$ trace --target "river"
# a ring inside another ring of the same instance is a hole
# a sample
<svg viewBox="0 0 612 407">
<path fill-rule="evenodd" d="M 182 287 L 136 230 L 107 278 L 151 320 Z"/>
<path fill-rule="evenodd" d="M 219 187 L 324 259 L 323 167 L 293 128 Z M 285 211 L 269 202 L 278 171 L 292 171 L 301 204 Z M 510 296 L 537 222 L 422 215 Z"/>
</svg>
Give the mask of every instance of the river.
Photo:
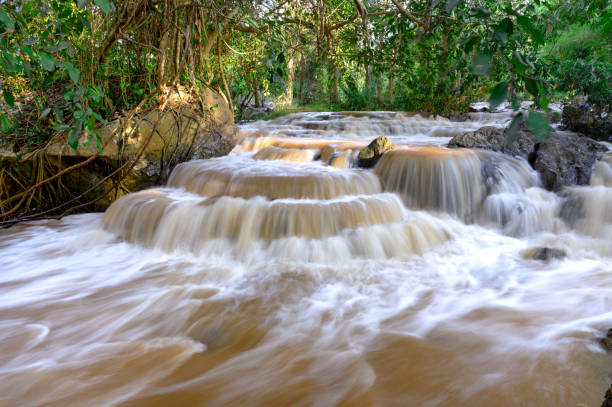
<svg viewBox="0 0 612 407">
<path fill-rule="evenodd" d="M 526 162 L 495 153 L 443 148 L 453 135 L 487 125 L 506 126 L 512 113 L 473 113 L 465 123 L 392 112 L 299 113 L 266 122 L 255 122 L 241 126 L 242 141 L 229 156 L 185 163 L 175 168 L 166 186 L 128 195 L 115 202 L 104 214 L 94 213 L 19 225 L 0 231 L 0 406 L 448 406 L 599 406 L 612 375 L 612 358 L 597 341 L 612 325 L 612 154 L 596 164 L 590 185 L 568 188 L 561 195 L 541 190 L 538 177 Z M 354 168 L 357 151 L 382 134 L 400 146 L 369 170 Z M 532 257 L 542 246 L 562 250 L 567 257 L 537 260 Z"/>
</svg>

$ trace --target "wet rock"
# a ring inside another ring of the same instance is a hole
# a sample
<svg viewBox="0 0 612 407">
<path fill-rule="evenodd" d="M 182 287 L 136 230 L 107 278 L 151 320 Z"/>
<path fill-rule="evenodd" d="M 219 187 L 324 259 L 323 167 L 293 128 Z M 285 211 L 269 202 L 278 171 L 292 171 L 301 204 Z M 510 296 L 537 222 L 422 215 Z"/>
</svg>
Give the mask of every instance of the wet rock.
<svg viewBox="0 0 612 407">
<path fill-rule="evenodd" d="M 531 250 L 530 257 L 535 260 L 548 261 L 555 259 L 564 259 L 567 255 L 565 251 L 560 249 L 553 248 L 547 247 L 538 247 Z"/>
<path fill-rule="evenodd" d="M 477 148 L 502 152 L 509 155 L 526 158 L 533 150 L 536 143 L 536 138 L 529 133 L 523 130 L 517 132 L 515 141 L 511 143 L 508 142 L 505 129 L 491 126 L 485 126 L 473 132 L 463 133 L 452 138 L 447 146 L 452 147 Z"/>
<path fill-rule="evenodd" d="M 592 168 L 595 162 L 602 157 L 607 148 L 594 140 L 575 134 L 560 132 L 553 132 L 547 140 L 541 142 L 523 127 L 518 130 L 512 143 L 508 142 L 505 129 L 493 127 L 484 127 L 475 131 L 457 135 L 449 143 L 448 147 L 459 147 L 491 150 L 526 159 L 534 169 L 540 173 L 542 182 L 545 188 L 554 191 L 558 191 L 564 186 L 588 184 L 592 173 Z"/>
<path fill-rule="evenodd" d="M 467 110 L 469 111 L 467 112 L 473 112 L 471 113 L 478 112 L 487 112 L 490 110 L 486 107 L 483 107 L 479 109 L 471 106 L 469 106 Z"/>
<path fill-rule="evenodd" d="M 470 120 L 470 117 L 468 113 L 463 113 L 459 114 L 453 114 L 448 116 L 448 118 L 450 121 L 459 122 L 464 122 Z"/>
<path fill-rule="evenodd" d="M 588 138 L 576 135 L 556 132 L 548 140 L 535 144 L 533 155 L 528 159 L 533 168 L 541 174 L 542 181 L 547 189 L 555 191 L 564 186 L 575 185 L 584 185 L 588 184 L 592 174 L 592 167 L 608 148 Z"/>
<path fill-rule="evenodd" d="M 605 398 L 601 406 L 602 407 L 612 407 L 612 385 L 611 388 L 607 390 L 606 395 L 605 393 Z"/>
<path fill-rule="evenodd" d="M 587 103 L 581 104 L 571 104 L 563 106 L 562 117 L 562 121 L 565 126 L 569 130 L 583 134 L 597 140 L 603 141 L 612 142 L 612 119 L 611 114 L 603 109 L 597 108 L 592 106 Z"/>
<path fill-rule="evenodd" d="M 610 328 L 607 333 L 605 337 L 600 339 L 600 343 L 604 349 L 605 349 L 609 352 L 612 352 L 612 328 Z"/>
<path fill-rule="evenodd" d="M 358 164 L 360 167 L 369 168 L 373 167 L 384 153 L 394 148 L 395 146 L 388 137 L 384 136 L 379 136 L 374 140 L 365 148 L 360 151 L 358 157 Z"/>
</svg>

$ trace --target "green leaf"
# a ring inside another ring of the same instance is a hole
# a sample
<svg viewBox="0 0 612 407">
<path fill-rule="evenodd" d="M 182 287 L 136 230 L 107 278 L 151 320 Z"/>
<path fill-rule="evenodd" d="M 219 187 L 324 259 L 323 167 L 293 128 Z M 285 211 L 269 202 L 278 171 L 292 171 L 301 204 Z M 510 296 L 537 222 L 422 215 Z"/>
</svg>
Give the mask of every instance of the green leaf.
<svg viewBox="0 0 612 407">
<path fill-rule="evenodd" d="M 491 55 L 486 54 L 482 54 L 474 57 L 472 61 L 471 67 L 473 72 L 479 75 L 488 76 L 491 70 L 492 64 L 492 59 Z"/>
<path fill-rule="evenodd" d="M 517 133 L 520 126 L 520 124 L 524 122 L 524 115 L 519 111 L 513 118 L 509 126 L 505 131 L 506 139 L 506 144 L 511 144 L 515 142 Z"/>
<path fill-rule="evenodd" d="M 446 3 L 446 12 L 449 13 L 456 7 L 461 0 L 447 0 Z"/>
<path fill-rule="evenodd" d="M 538 81 L 532 78 L 526 77 L 524 77 L 526 88 L 530 94 L 537 98 L 539 94 L 539 90 Z"/>
<path fill-rule="evenodd" d="M 517 20 L 518 24 L 522 27 L 524 31 L 530 34 L 534 41 L 540 44 L 544 43 L 544 34 L 539 30 L 534 27 L 531 21 L 528 17 L 524 16 L 517 16 Z"/>
<path fill-rule="evenodd" d="M 0 112 L 0 126 L 2 129 L 3 133 L 7 134 L 9 133 L 11 129 L 13 124 L 12 122 L 6 114 Z"/>
<path fill-rule="evenodd" d="M 55 61 L 52 56 L 46 53 L 40 51 L 39 55 L 41 64 L 44 69 L 48 71 L 53 71 L 55 68 Z"/>
<path fill-rule="evenodd" d="M 51 112 L 51 108 L 46 108 L 46 110 L 45 108 L 41 114 L 40 118 L 43 119 L 47 117 Z"/>
<path fill-rule="evenodd" d="M 511 61 L 512 64 L 517 72 L 523 74 L 526 72 L 527 68 L 524 63 L 523 64 L 519 58 L 518 58 L 516 54 L 512 56 Z"/>
<path fill-rule="evenodd" d="M 3 95 L 4 99 L 6 102 L 10 107 L 14 107 L 14 104 L 15 100 L 13 95 L 8 89 L 4 88 L 3 91 Z"/>
<path fill-rule="evenodd" d="M 39 38 L 37 37 L 27 37 L 23 42 L 24 45 L 29 45 L 29 46 L 37 44 L 39 42 Z"/>
<path fill-rule="evenodd" d="M 6 27 L 8 32 L 13 32 L 14 30 L 14 23 L 10 16 L 5 12 L 3 8 L 0 8 L 0 22 Z"/>
<path fill-rule="evenodd" d="M 479 7 L 476 7 L 472 8 L 472 12 L 473 12 L 475 16 L 482 19 L 487 18 L 491 15 L 491 12 Z"/>
<path fill-rule="evenodd" d="M 534 111 L 530 111 L 527 120 L 527 125 L 529 130 L 540 140 L 546 140 L 550 136 L 551 130 L 550 124 L 547 118 L 543 114 Z"/>
<path fill-rule="evenodd" d="M 69 129 L 70 127 L 67 125 L 63 123 L 56 123 L 53 127 L 54 130 L 59 131 L 64 131 Z"/>
<path fill-rule="evenodd" d="M 490 108 L 488 108 L 492 111 L 497 107 L 507 98 L 508 88 L 508 82 L 499 82 L 492 90 L 489 99 Z"/>
<path fill-rule="evenodd" d="M 23 45 L 21 48 L 23 52 L 27 55 L 32 59 L 35 60 L 36 58 L 34 51 L 31 46 Z"/>
<path fill-rule="evenodd" d="M 505 32 L 500 30 L 496 30 L 493 35 L 494 38 L 499 44 L 503 46 L 504 45 L 508 42 L 508 34 Z"/>
<path fill-rule="evenodd" d="M 102 143 L 101 144 L 101 139 L 97 133 L 96 132 L 92 133 L 94 134 L 96 142 L 96 146 L 97 150 L 100 154 L 103 154 Z"/>
<path fill-rule="evenodd" d="M 111 4 L 109 0 L 94 0 L 94 3 L 105 13 L 103 14 L 108 14 L 111 10 Z"/>
<path fill-rule="evenodd" d="M 68 143 L 71 148 L 75 150 L 78 148 L 78 137 L 82 129 L 83 125 L 83 121 L 79 120 L 75 123 L 75 124 L 70 131 L 68 135 Z"/>
<path fill-rule="evenodd" d="M 259 28 L 259 26 L 254 19 L 250 17 L 246 17 L 247 22 L 252 26 L 257 29 Z"/>
<path fill-rule="evenodd" d="M 99 87 L 95 85 L 92 87 L 88 88 L 88 91 L 91 98 L 95 103 L 99 103 L 102 99 L 103 95 L 103 93 Z"/>
<path fill-rule="evenodd" d="M 100 114 L 96 112 L 92 112 L 93 117 L 95 117 L 98 121 L 102 123 L 106 123 L 106 121 Z"/>
<path fill-rule="evenodd" d="M 77 6 L 80 9 L 84 9 L 86 7 L 90 4 L 91 0 L 79 0 Z"/>
<path fill-rule="evenodd" d="M 506 18 L 502 20 L 498 26 L 498 30 L 504 31 L 508 36 L 512 35 L 514 30 L 514 25 L 511 19 L 510 18 Z"/>
<path fill-rule="evenodd" d="M 64 67 L 68 73 L 73 83 L 77 84 L 79 80 L 80 74 L 79 70 L 73 66 L 70 62 L 65 62 Z"/>
</svg>

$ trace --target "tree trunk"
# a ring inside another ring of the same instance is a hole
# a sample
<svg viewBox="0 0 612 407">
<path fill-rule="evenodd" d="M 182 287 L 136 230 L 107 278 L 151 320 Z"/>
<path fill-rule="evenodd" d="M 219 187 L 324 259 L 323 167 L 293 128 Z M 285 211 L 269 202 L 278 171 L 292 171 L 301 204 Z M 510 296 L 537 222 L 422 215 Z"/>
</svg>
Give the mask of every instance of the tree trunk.
<svg viewBox="0 0 612 407">
<path fill-rule="evenodd" d="M 389 105 L 393 105 L 393 82 L 394 82 L 393 78 L 393 74 L 392 70 L 389 74 L 387 90 L 387 98 Z"/>
<path fill-rule="evenodd" d="M 255 88 L 253 90 L 255 101 L 255 106 L 256 108 L 261 106 L 259 97 L 259 93 L 257 88 L 255 85 Z"/>
</svg>

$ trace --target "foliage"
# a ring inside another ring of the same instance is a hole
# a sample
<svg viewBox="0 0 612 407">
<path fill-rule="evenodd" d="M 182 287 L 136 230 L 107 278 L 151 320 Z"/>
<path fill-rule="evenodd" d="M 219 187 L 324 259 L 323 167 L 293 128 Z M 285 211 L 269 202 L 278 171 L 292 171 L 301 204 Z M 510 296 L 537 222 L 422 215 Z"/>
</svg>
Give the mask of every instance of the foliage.
<svg viewBox="0 0 612 407">
<path fill-rule="evenodd" d="M 49 129 L 66 132 L 69 144 L 75 148 L 82 128 L 95 138 L 95 125 L 130 110 L 146 98 L 163 95 L 169 86 L 183 85 L 196 90 L 207 86 L 220 92 L 240 110 L 253 103 L 275 102 L 280 106 L 315 103 L 331 109 L 385 109 L 426 110 L 437 115 L 464 111 L 469 103 L 482 96 L 482 88 L 491 90 L 488 96 L 492 109 L 508 99 L 516 109 L 522 97 L 528 96 L 538 109 L 547 109 L 552 84 L 574 84 L 574 89 L 588 94 L 594 103 L 610 98 L 603 85 L 609 79 L 610 31 L 610 6 L 606 1 L 514 0 L 443 1 L 359 0 L 314 0 L 310 2 L 263 0 L 200 0 L 190 1 L 119 0 L 23 1 L 11 0 L 0 3 L 0 74 L 4 102 L 29 117 L 18 123 L 31 140 L 50 133 Z M 2 112 L 0 127 L 10 129 L 9 116 Z M 52 88 L 61 98 L 48 94 Z"/>
</svg>

